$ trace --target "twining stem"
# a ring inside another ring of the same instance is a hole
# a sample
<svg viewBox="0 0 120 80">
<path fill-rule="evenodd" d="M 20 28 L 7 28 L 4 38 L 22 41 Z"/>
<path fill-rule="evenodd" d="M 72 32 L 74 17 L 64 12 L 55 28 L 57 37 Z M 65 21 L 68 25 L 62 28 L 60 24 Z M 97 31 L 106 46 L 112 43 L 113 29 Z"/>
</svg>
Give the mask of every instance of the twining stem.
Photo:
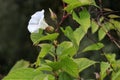
<svg viewBox="0 0 120 80">
<path fill-rule="evenodd" d="M 69 15 L 70 14 L 65 14 L 63 11 L 63 15 L 61 20 L 57 25 L 57 29 L 56 27 L 55 32 L 59 32 L 58 31 L 60 27 L 60 26 L 63 22 Z"/>
<path fill-rule="evenodd" d="M 57 73 L 53 71 L 54 77 L 55 75 L 55 80 L 59 80 L 59 77 Z"/>
<path fill-rule="evenodd" d="M 120 46 L 114 38 L 113 36 L 111 36 L 106 30 L 106 29 L 101 26 L 101 23 L 98 22 L 98 24 L 106 34 L 109 38 L 120 49 Z M 102 13 L 103 14 L 103 13 Z M 103 16 L 103 15 L 102 16 Z"/>
<path fill-rule="evenodd" d="M 68 12 L 67 14 L 65 10 L 64 9 L 62 16 L 62 17 L 59 23 L 58 22 L 56 26 L 58 27 L 55 29 L 55 32 L 59 32 L 58 31 L 60 27 L 60 26 L 63 22 L 69 15 Z M 63 8 L 67 7 L 66 6 L 64 2 L 63 3 Z"/>
<path fill-rule="evenodd" d="M 55 48 L 54 55 L 54 60 L 55 62 L 58 61 L 57 49 L 58 45 L 58 41 L 56 40 L 54 40 L 53 44 Z"/>
<path fill-rule="evenodd" d="M 102 0 L 99 0 L 99 6 L 102 7 Z"/>
<path fill-rule="evenodd" d="M 106 31 L 103 27 L 101 27 L 103 30 L 107 35 L 114 44 L 120 49 L 120 46 L 114 38 L 107 32 Z"/>
<path fill-rule="evenodd" d="M 114 37 L 109 34 L 103 27 L 101 27 L 106 34 L 115 45 L 120 49 L 120 46 L 114 38 Z M 102 0 L 99 0 L 99 6 L 101 7 L 100 10 L 100 14 L 102 15 L 99 15 L 99 16 L 103 15 L 101 16 L 104 16 L 102 8 Z M 98 23 L 99 26 L 102 26 L 100 25 L 102 24 Z M 100 17 L 98 17 L 98 18 L 99 18 Z"/>
<path fill-rule="evenodd" d="M 78 76 L 77 80 L 81 80 L 80 76 Z"/>
<path fill-rule="evenodd" d="M 57 48 L 58 43 L 57 40 L 54 40 L 53 44 L 55 48 L 54 58 L 54 62 L 57 62 L 58 61 Z M 55 78 L 55 80 L 59 80 L 59 76 L 57 72 L 55 71 L 53 71 L 53 74 Z"/>
</svg>

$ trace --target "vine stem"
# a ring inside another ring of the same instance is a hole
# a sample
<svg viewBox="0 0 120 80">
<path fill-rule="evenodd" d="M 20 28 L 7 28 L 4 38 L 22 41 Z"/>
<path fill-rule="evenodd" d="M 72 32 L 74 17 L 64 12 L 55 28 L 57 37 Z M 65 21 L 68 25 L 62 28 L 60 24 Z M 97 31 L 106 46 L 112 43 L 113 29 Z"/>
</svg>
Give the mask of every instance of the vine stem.
<svg viewBox="0 0 120 80">
<path fill-rule="evenodd" d="M 114 44 L 120 49 L 120 46 L 114 38 L 114 37 L 109 34 L 101 25 L 99 22 L 98 24 L 103 30 L 107 35 Z M 104 15 L 102 9 L 102 0 L 99 0 L 99 4 L 101 8 L 100 11 L 100 13 L 101 15 L 100 14 L 98 18 L 101 16 L 102 15 L 103 17 Z"/>
<path fill-rule="evenodd" d="M 113 41 L 116 46 L 120 49 L 120 46 L 114 38 L 108 33 L 106 33 L 108 37 L 109 37 L 111 41 Z"/>
<path fill-rule="evenodd" d="M 53 75 L 55 76 L 55 80 L 59 80 L 59 77 L 57 73 L 53 71 Z"/>
<path fill-rule="evenodd" d="M 58 24 L 57 22 L 57 29 L 56 27 L 55 32 L 59 32 L 58 31 L 60 27 L 60 26 L 63 22 L 69 15 L 68 12 L 67 14 L 65 10 L 64 9 L 62 16 L 62 18 Z M 67 7 L 66 6 L 64 2 L 63 3 L 63 8 Z"/>
<path fill-rule="evenodd" d="M 102 0 L 99 0 L 99 6 L 102 7 Z"/>
<path fill-rule="evenodd" d="M 114 38 L 115 37 L 113 37 L 107 32 L 106 31 L 103 27 L 101 27 L 103 30 L 107 35 L 114 44 L 120 49 L 120 46 Z"/>
</svg>

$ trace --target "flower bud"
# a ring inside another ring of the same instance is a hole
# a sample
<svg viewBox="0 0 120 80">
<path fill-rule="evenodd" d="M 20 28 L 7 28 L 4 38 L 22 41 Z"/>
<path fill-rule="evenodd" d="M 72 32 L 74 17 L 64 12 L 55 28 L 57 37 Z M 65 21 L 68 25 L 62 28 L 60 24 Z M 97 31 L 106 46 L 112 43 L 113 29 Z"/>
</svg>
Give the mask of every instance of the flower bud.
<svg viewBox="0 0 120 80">
<path fill-rule="evenodd" d="M 100 78 L 100 77 L 99 73 L 95 72 L 94 73 L 97 80 Z"/>
<path fill-rule="evenodd" d="M 109 68 L 106 70 L 107 75 L 109 75 L 110 74 L 112 70 Z"/>
<path fill-rule="evenodd" d="M 52 33 L 54 32 L 54 28 L 52 26 L 48 26 L 45 30 L 47 31 L 45 32 Z"/>
<path fill-rule="evenodd" d="M 57 18 L 56 14 L 49 8 L 50 14 L 52 16 L 50 16 L 52 20 L 56 20 Z"/>
</svg>

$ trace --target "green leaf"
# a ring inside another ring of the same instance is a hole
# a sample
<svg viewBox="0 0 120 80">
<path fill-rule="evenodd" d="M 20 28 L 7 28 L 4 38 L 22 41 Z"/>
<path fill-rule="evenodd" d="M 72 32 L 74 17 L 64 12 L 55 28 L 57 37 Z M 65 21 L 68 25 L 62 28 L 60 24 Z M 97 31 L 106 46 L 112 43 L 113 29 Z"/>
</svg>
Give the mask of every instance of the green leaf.
<svg viewBox="0 0 120 80">
<path fill-rule="evenodd" d="M 116 20 L 112 19 L 110 19 L 110 23 L 111 21 L 112 25 L 113 23 L 116 28 L 118 28 L 119 31 L 120 27 L 120 22 Z M 117 27 L 117 26 L 118 26 L 119 27 Z"/>
<path fill-rule="evenodd" d="M 48 53 L 51 49 L 53 46 L 54 45 L 48 44 L 41 44 L 39 45 L 41 48 L 41 50 L 37 58 L 36 65 L 36 66 L 40 66 L 40 59 L 41 59 L 47 55 L 45 54 L 49 54 Z"/>
<path fill-rule="evenodd" d="M 117 60 L 116 62 L 116 66 L 115 64 L 117 71 L 119 69 L 120 71 L 120 60 Z"/>
<path fill-rule="evenodd" d="M 72 15 L 73 19 L 80 24 L 80 20 L 79 22 L 80 18 L 73 10 Z"/>
<path fill-rule="evenodd" d="M 95 6 L 98 7 L 96 4 L 94 0 L 78 0 L 78 1 L 74 0 L 73 1 L 72 0 L 69 1 L 69 0 L 64 0 L 66 3 L 70 4 L 67 7 L 65 7 L 65 9 L 66 11 L 71 13 L 73 9 L 77 8 L 77 7 L 85 6 L 85 5 L 93 5 Z M 73 2 L 73 1 L 75 1 Z"/>
<path fill-rule="evenodd" d="M 73 37 L 73 31 L 71 27 L 69 26 L 68 25 L 65 29 L 65 31 L 62 27 L 61 29 L 65 36 L 68 37 L 72 42 L 74 38 Z"/>
<path fill-rule="evenodd" d="M 103 39 L 106 35 L 107 31 L 106 30 L 104 31 L 101 27 L 100 30 L 98 32 L 99 41 Z"/>
<path fill-rule="evenodd" d="M 47 34 L 46 36 L 41 37 L 38 41 L 48 40 L 52 41 L 56 39 L 58 37 L 59 33 L 55 33 L 51 34 Z"/>
<path fill-rule="evenodd" d="M 42 71 L 52 71 L 52 68 L 49 66 L 45 64 L 40 64 L 42 65 L 35 70 Z"/>
<path fill-rule="evenodd" d="M 84 32 L 85 30 L 86 34 L 90 26 L 90 14 L 89 13 L 86 9 L 84 10 L 79 13 L 80 18 L 79 22 L 81 26 L 83 29 Z"/>
<path fill-rule="evenodd" d="M 59 79 L 57 80 L 74 80 L 70 75 L 65 72 L 61 72 L 59 75 Z"/>
<path fill-rule="evenodd" d="M 96 63 L 95 61 L 90 60 L 86 58 L 81 58 L 73 60 L 76 62 L 79 67 L 79 72 L 82 72 L 83 70 Z"/>
<path fill-rule="evenodd" d="M 40 38 L 43 36 L 42 32 L 43 34 L 43 29 L 42 31 L 40 28 L 39 33 L 32 33 L 30 36 L 33 43 L 33 44 L 37 44 L 37 42 L 39 39 Z"/>
<path fill-rule="evenodd" d="M 105 35 L 106 37 L 107 32 L 115 28 L 113 26 L 111 23 L 107 22 L 103 24 L 98 32 L 99 41 L 100 40 L 104 39 Z"/>
<path fill-rule="evenodd" d="M 120 18 L 120 16 L 113 14 L 111 14 L 107 16 L 110 18 Z"/>
<path fill-rule="evenodd" d="M 108 8 L 103 8 L 103 10 L 108 12 L 112 12 L 114 11 Z"/>
<path fill-rule="evenodd" d="M 89 30 L 90 24 L 90 16 L 89 12 L 85 9 L 83 10 L 79 13 L 79 18 L 75 12 L 74 11 L 72 15 L 74 20 L 80 24 L 82 28 L 84 33 L 87 33 L 88 28 Z"/>
<path fill-rule="evenodd" d="M 76 40 L 77 45 L 79 45 L 81 41 L 85 35 L 86 34 L 83 30 L 82 27 L 78 27 L 80 28 L 76 28 L 76 29 L 73 33 Z"/>
<path fill-rule="evenodd" d="M 82 6 L 87 5 L 89 4 L 83 4 L 80 2 L 75 2 L 71 4 L 70 4 L 66 7 L 63 9 L 70 13 L 74 10 L 72 9 Z"/>
<path fill-rule="evenodd" d="M 36 71 L 35 69 L 31 68 L 20 68 L 15 70 L 14 70 L 6 76 L 3 80 L 34 80 L 34 78 L 38 75 L 42 74 L 42 72 L 40 71 Z"/>
<path fill-rule="evenodd" d="M 69 56 L 73 56 L 76 52 L 76 50 L 72 42 L 68 41 L 65 41 L 63 42 L 59 45 L 58 46 L 56 51 L 58 56 L 60 57 Z"/>
<path fill-rule="evenodd" d="M 72 15 L 73 19 L 78 23 L 80 24 L 80 18 L 73 10 Z"/>
<path fill-rule="evenodd" d="M 78 66 L 71 58 L 67 57 L 66 57 L 62 59 L 61 60 L 62 70 L 63 70 L 69 74 L 74 77 L 78 77 L 79 75 L 78 76 L 79 73 Z"/>
<path fill-rule="evenodd" d="M 101 16 L 99 20 L 99 21 L 101 24 L 104 20 L 105 19 L 104 16 Z"/>
<path fill-rule="evenodd" d="M 53 75 L 47 74 L 42 74 L 37 76 L 32 80 L 55 80 L 55 77 Z"/>
<path fill-rule="evenodd" d="M 86 4 L 93 5 L 97 7 L 98 7 L 95 2 L 95 0 L 79 0 L 82 4 Z"/>
<path fill-rule="evenodd" d="M 70 4 L 74 2 L 78 2 L 78 0 L 63 0 L 65 3 Z"/>
<path fill-rule="evenodd" d="M 78 50 L 81 39 L 82 40 L 86 33 L 85 33 L 81 27 L 75 29 L 77 30 L 73 31 L 71 27 L 67 26 L 69 27 L 66 27 L 65 31 L 62 27 L 61 29 L 65 35 L 66 36 L 72 41 L 76 49 L 77 50 Z M 74 47 L 73 46 L 73 48 L 74 48 Z"/>
<path fill-rule="evenodd" d="M 113 72 L 112 74 L 112 78 L 111 76 L 112 80 L 120 80 L 120 69 L 118 72 Z"/>
<path fill-rule="evenodd" d="M 31 38 L 34 44 L 37 44 L 41 41 L 48 40 L 52 41 L 56 39 L 58 37 L 59 33 L 48 34 L 43 36 L 41 33 L 41 32 L 37 33 L 33 33 L 31 34 Z"/>
<path fill-rule="evenodd" d="M 46 75 L 48 76 L 48 80 L 55 80 L 55 77 L 52 75 Z"/>
<path fill-rule="evenodd" d="M 113 19 L 110 19 L 110 21 L 113 25 L 114 23 L 114 28 L 119 31 L 117 32 L 120 32 L 120 22 Z"/>
<path fill-rule="evenodd" d="M 72 41 L 76 49 L 77 50 L 78 50 L 81 39 L 82 40 L 86 33 L 83 31 L 82 27 L 76 28 L 76 30 L 74 32 L 70 26 L 69 26 L 67 27 L 66 27 L 65 31 L 62 27 L 61 29 L 62 31 L 65 35 L 66 36 Z M 73 46 L 73 48 L 74 48 L 74 47 Z"/>
<path fill-rule="evenodd" d="M 65 30 L 62 28 L 61 29 L 65 36 L 69 38 L 67 39 L 70 39 L 73 43 L 76 49 L 80 48 L 79 47 L 79 45 L 78 45 L 74 36 L 72 28 L 69 26 L 67 26 Z"/>
<path fill-rule="evenodd" d="M 115 57 L 116 59 L 116 55 L 112 53 L 108 53 L 104 55 L 106 56 L 106 57 L 109 62 L 114 70 L 117 71 L 118 70 L 120 65 L 119 66 L 119 61 L 116 61 Z"/>
<path fill-rule="evenodd" d="M 92 33 L 95 33 L 98 29 L 99 27 L 96 21 L 92 19 L 91 24 Z"/>
<path fill-rule="evenodd" d="M 93 44 L 85 48 L 82 52 L 84 52 L 94 50 L 99 50 L 104 47 L 104 44 L 100 43 L 97 43 Z"/>
<path fill-rule="evenodd" d="M 105 54 L 105 55 L 107 59 L 110 63 L 115 63 L 116 62 L 115 57 L 116 59 L 116 55 L 111 53 L 109 53 Z"/>
<path fill-rule="evenodd" d="M 46 64 L 51 67 L 53 71 L 55 71 L 59 70 L 62 66 L 60 62 L 50 62 Z"/>
<path fill-rule="evenodd" d="M 14 65 L 10 71 L 10 72 L 17 69 L 22 68 L 26 68 L 31 64 L 29 62 L 24 60 L 19 60 L 21 61 L 17 61 L 15 65 Z"/>
<path fill-rule="evenodd" d="M 50 51 L 53 46 L 54 45 L 50 44 L 45 43 L 47 44 L 42 44 L 38 45 L 41 47 L 40 55 L 39 53 L 39 58 L 44 58 L 42 57 L 46 56 L 46 54 Z"/>
<path fill-rule="evenodd" d="M 110 69 L 110 64 L 106 62 L 101 62 L 100 66 L 101 72 L 100 71 L 101 80 L 103 80 L 107 74 L 106 75 L 106 71 L 108 70 L 109 67 Z"/>
</svg>

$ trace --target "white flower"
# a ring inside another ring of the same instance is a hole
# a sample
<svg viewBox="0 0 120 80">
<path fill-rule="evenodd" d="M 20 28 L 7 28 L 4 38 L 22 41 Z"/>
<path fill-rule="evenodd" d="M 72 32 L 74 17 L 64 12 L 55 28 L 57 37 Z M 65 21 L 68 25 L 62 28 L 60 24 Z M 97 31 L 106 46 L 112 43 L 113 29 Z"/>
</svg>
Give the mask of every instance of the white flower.
<svg viewBox="0 0 120 80">
<path fill-rule="evenodd" d="M 38 11 L 34 14 L 32 15 L 28 25 L 28 28 L 29 32 L 34 33 L 38 33 L 39 31 L 39 29 L 43 29 L 43 30 L 47 28 L 48 26 L 49 25 L 45 22 L 44 15 L 44 10 L 40 11 Z"/>
</svg>

